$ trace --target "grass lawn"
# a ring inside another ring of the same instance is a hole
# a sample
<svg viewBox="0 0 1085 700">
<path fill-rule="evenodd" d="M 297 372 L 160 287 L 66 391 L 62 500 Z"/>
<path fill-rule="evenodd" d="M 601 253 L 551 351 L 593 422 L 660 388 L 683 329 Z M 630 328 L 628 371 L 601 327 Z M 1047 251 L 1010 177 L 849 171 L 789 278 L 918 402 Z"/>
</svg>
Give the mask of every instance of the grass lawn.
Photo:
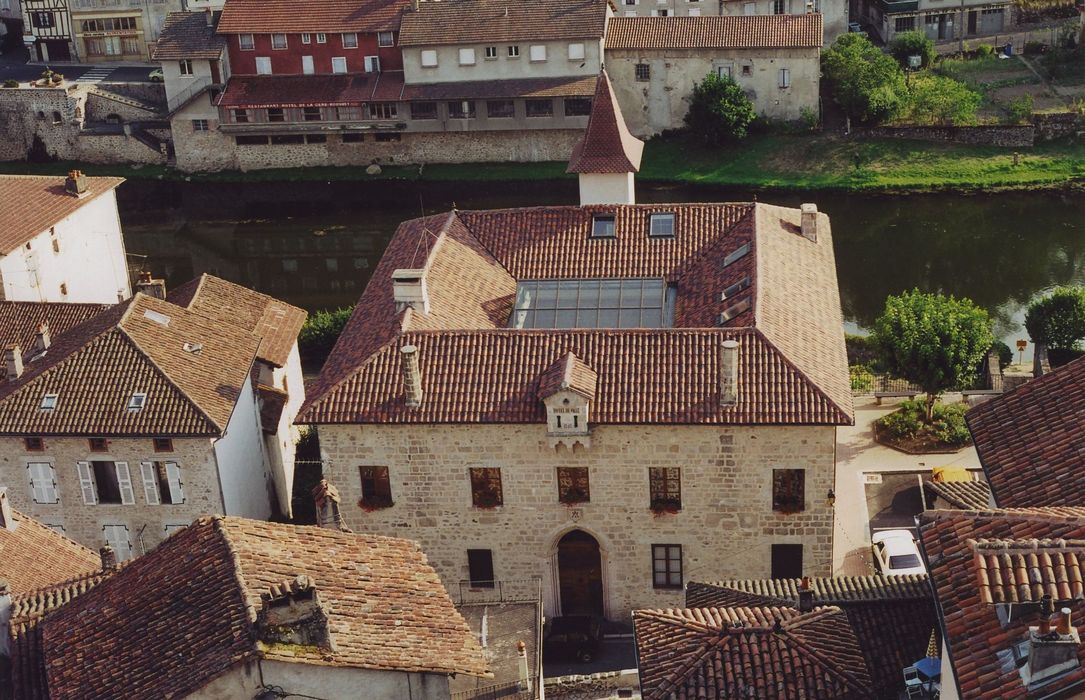
<svg viewBox="0 0 1085 700">
<path fill-rule="evenodd" d="M 829 189 L 859 191 L 915 191 L 959 189 L 1054 187 L 1085 179 L 1085 144 L 1053 143 L 1022 150 L 1019 166 L 1013 166 L 1013 149 L 915 141 L 847 139 L 824 135 L 756 135 L 735 147 L 713 150 L 680 136 L 649 140 L 638 179 L 647 182 L 784 189 Z M 423 181 L 541 181 L 566 178 L 564 162 L 389 166 L 378 176 L 367 176 L 363 168 L 337 167 L 210 173 L 189 176 L 160 166 L 113 166 L 56 162 L 44 164 L 0 163 L 0 172 L 19 174 L 61 174 L 76 166 L 90 175 L 118 175 L 130 178 L 205 181 L 383 180 L 392 179 Z"/>
</svg>

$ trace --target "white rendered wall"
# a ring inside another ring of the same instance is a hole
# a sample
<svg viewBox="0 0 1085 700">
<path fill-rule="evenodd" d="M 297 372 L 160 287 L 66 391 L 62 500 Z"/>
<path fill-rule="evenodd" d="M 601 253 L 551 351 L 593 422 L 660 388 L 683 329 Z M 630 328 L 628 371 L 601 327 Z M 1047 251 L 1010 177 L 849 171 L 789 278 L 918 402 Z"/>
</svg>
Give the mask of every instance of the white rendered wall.
<svg viewBox="0 0 1085 700">
<path fill-rule="evenodd" d="M 305 398 L 304 383 L 299 350 L 296 342 L 290 353 L 285 367 L 273 370 L 274 387 L 287 392 L 289 397 L 280 417 L 276 434 L 265 436 L 272 465 L 281 512 L 288 516 L 292 514 L 292 494 L 295 466 L 296 443 L 300 434 L 300 428 L 294 425 L 294 421 Z"/>
<path fill-rule="evenodd" d="M 1 299 L 12 301 L 30 301 L 92 303 L 115 303 L 131 296 L 125 250 L 114 189 L 90 201 L 68 217 L 54 224 L 52 234 L 48 228 L 19 249 L 0 259 Z M 62 284 L 66 286 L 67 294 L 62 294 Z M 54 249 L 55 238 L 59 252 Z"/>
<path fill-rule="evenodd" d="M 518 57 L 510 58 L 507 53 L 510 42 L 443 46 L 404 47 L 402 51 L 404 64 L 404 79 L 406 84 L 555 77 L 596 76 L 600 71 L 601 40 L 588 38 L 580 39 L 575 38 L 561 41 L 515 42 L 520 52 Z M 438 64 L 432 67 L 423 67 L 421 63 L 422 50 L 433 50 L 437 52 Z M 530 61 L 530 49 L 532 45 L 546 45 L 546 60 Z M 460 65 L 460 49 L 475 49 L 475 64 Z M 584 58 L 569 58 L 569 44 L 584 44 Z M 488 45 L 497 47 L 497 58 L 485 59 L 485 50 Z"/>
<path fill-rule="evenodd" d="M 223 437 L 215 443 L 215 452 L 221 484 L 226 515 L 239 516 L 263 520 L 268 518 L 272 512 L 269 489 L 272 479 L 271 472 L 266 455 L 257 404 L 250 378 L 245 383 Z"/>
<path fill-rule="evenodd" d="M 605 204 L 635 204 L 634 173 L 616 173 L 614 174 L 580 174 L 579 179 L 580 205 Z"/>
</svg>

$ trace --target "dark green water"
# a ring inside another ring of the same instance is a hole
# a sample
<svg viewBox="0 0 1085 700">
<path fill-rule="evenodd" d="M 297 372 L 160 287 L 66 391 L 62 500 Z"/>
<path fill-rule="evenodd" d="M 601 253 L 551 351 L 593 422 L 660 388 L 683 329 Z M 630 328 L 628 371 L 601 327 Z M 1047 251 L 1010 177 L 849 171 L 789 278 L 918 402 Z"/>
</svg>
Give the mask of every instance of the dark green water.
<svg viewBox="0 0 1085 700">
<path fill-rule="evenodd" d="M 355 301 L 400 220 L 458 207 L 464 209 L 576 203 L 576 182 L 543 185 L 375 183 L 266 183 L 220 184 L 128 181 L 120 188 L 119 199 L 129 255 L 174 286 L 207 271 L 274 295 L 311 310 L 350 304 Z M 915 287 L 969 297 L 992 312 L 998 334 L 1010 343 L 1025 336 L 1021 323 L 1024 307 L 1032 297 L 1060 284 L 1085 283 L 1085 192 L 964 195 L 942 194 L 899 197 L 826 193 L 758 195 L 762 201 L 794 206 L 812 200 L 831 217 L 843 306 L 849 325 L 866 326 L 879 314 L 886 296 Z M 747 191 L 703 188 L 640 188 L 637 199 L 642 202 L 745 201 L 754 196 Z"/>
</svg>

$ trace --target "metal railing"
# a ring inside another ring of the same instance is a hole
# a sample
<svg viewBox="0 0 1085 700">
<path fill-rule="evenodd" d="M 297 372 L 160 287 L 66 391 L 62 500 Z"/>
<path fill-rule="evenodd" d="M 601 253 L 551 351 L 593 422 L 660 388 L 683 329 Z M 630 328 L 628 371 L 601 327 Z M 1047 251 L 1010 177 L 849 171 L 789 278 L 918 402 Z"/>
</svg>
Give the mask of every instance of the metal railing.
<svg viewBox="0 0 1085 700">
<path fill-rule="evenodd" d="M 478 581 L 460 580 L 458 587 L 458 597 L 457 604 L 464 605 L 475 605 L 517 602 L 541 602 L 541 577 L 533 577 L 528 579 L 517 579 L 486 581 Z"/>
<path fill-rule="evenodd" d="M 213 81 L 211 77 L 207 76 L 202 76 L 187 88 L 176 94 L 168 97 L 168 104 L 167 108 L 171 116 L 177 111 L 197 96 L 203 91 L 213 86 Z"/>
<path fill-rule="evenodd" d="M 526 700 L 536 697 L 534 692 L 520 690 L 518 682 L 507 683 L 487 686 L 454 692 L 450 694 L 450 700 Z"/>
</svg>

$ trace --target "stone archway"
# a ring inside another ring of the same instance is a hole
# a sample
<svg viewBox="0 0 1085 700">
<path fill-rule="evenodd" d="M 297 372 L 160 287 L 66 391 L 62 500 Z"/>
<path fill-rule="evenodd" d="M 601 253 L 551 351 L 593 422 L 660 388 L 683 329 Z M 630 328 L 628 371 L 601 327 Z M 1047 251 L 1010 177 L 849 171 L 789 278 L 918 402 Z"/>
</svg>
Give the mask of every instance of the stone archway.
<svg viewBox="0 0 1085 700">
<path fill-rule="evenodd" d="M 558 592 L 562 615 L 589 615 L 602 617 L 604 613 L 604 600 L 602 559 L 599 542 L 591 534 L 579 529 L 573 529 L 562 536 L 557 545 Z"/>
</svg>

